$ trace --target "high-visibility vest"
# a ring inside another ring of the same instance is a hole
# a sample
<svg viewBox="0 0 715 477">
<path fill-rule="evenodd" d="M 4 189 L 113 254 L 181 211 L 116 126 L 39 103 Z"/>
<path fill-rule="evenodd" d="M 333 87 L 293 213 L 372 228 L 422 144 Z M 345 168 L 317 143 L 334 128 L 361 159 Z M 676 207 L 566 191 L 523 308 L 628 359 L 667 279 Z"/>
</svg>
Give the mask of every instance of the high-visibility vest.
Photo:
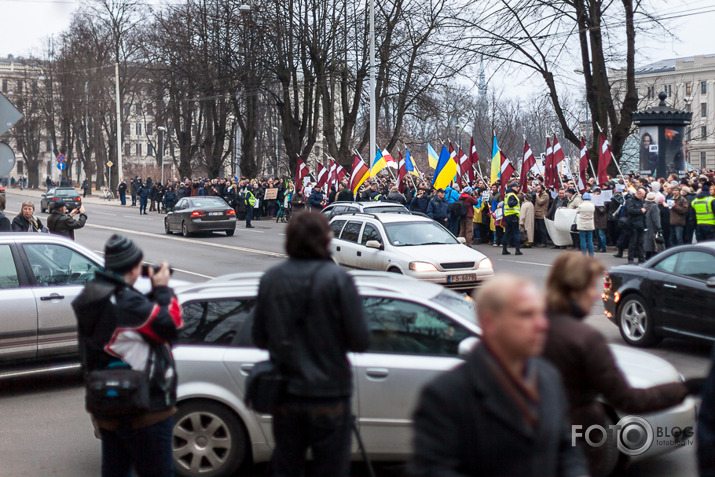
<svg viewBox="0 0 715 477">
<path fill-rule="evenodd" d="M 514 215 L 519 216 L 520 212 L 520 208 L 518 196 L 512 192 L 506 195 L 503 206 L 504 210 L 504 215 L 507 216 Z M 513 207 L 508 206 L 509 199 L 512 195 L 516 200 L 518 204 Z"/>
<path fill-rule="evenodd" d="M 713 211 L 713 202 L 715 198 L 711 196 L 698 198 L 693 200 L 691 204 L 695 212 L 698 225 L 715 225 L 715 214 Z"/>
<path fill-rule="evenodd" d="M 256 200 L 254 195 L 250 191 L 246 191 L 246 200 L 251 207 L 255 206 Z"/>
</svg>

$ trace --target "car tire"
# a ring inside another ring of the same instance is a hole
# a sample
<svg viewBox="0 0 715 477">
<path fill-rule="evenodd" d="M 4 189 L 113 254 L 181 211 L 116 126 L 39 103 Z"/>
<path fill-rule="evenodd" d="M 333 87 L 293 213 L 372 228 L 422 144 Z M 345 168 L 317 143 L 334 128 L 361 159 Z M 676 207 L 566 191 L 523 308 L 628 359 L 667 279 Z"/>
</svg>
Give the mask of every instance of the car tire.
<svg viewBox="0 0 715 477">
<path fill-rule="evenodd" d="M 185 237 L 189 237 L 190 234 L 187 223 L 184 221 L 182 221 L 182 225 L 181 230 L 183 236 Z"/>
<path fill-rule="evenodd" d="M 236 415 L 224 405 L 209 400 L 198 400 L 178 405 L 178 411 L 175 415 L 172 439 L 172 447 L 176 474 L 183 477 L 213 477 L 233 475 L 247 459 L 248 439 L 244 426 Z"/>
<path fill-rule="evenodd" d="M 659 339 L 655 332 L 654 328 L 653 317 L 644 299 L 637 294 L 631 294 L 621 299 L 621 301 L 618 311 L 617 320 L 620 333 L 625 342 L 631 345 L 639 347 L 648 347 L 657 343 Z"/>
<path fill-rule="evenodd" d="M 392 267 L 388 269 L 388 272 L 392 273 L 401 274 L 401 275 L 403 274 L 401 270 L 399 268 L 395 267 Z"/>
<path fill-rule="evenodd" d="M 168 217 L 165 217 L 164 221 L 165 229 L 165 233 L 168 235 L 172 234 L 172 232 L 169 223 Z"/>
<path fill-rule="evenodd" d="M 603 446 L 603 450 L 600 455 L 599 466 L 600 475 L 609 476 L 616 475 L 617 471 L 621 470 L 627 461 L 627 457 L 620 452 L 617 445 L 617 437 L 615 432 L 607 432 L 607 439 Z M 613 429 L 617 422 L 607 410 L 606 414 L 605 429 Z"/>
<path fill-rule="evenodd" d="M 225 231 L 226 235 L 230 237 L 234 235 L 235 231 L 236 230 L 227 230 Z"/>
</svg>

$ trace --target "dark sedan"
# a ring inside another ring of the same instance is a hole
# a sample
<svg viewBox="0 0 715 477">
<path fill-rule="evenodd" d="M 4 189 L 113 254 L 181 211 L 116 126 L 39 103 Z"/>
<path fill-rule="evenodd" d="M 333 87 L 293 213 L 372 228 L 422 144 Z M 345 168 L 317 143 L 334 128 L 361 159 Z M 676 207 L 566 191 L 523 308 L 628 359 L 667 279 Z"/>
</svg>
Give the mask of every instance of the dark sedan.
<svg viewBox="0 0 715 477">
<path fill-rule="evenodd" d="M 180 199 L 172 211 L 168 212 L 164 220 L 166 233 L 170 234 L 179 230 L 185 238 L 192 233 L 199 232 L 224 231 L 229 236 L 235 235 L 236 219 L 235 211 L 220 197 L 199 196 Z"/>
<path fill-rule="evenodd" d="M 603 298 L 606 316 L 618 326 L 622 337 L 628 344 L 641 347 L 655 345 L 665 336 L 715 341 L 715 242 L 706 242 L 701 244 L 679 246 L 662 252 L 641 266 L 625 265 L 612 268 L 605 277 Z"/>
<path fill-rule="evenodd" d="M 45 194 L 41 196 L 40 208 L 42 212 L 51 212 L 51 204 L 60 200 L 63 200 L 66 204 L 68 212 L 75 208 L 79 208 L 82 204 L 82 199 L 79 193 L 73 187 L 60 187 L 51 189 Z"/>
</svg>

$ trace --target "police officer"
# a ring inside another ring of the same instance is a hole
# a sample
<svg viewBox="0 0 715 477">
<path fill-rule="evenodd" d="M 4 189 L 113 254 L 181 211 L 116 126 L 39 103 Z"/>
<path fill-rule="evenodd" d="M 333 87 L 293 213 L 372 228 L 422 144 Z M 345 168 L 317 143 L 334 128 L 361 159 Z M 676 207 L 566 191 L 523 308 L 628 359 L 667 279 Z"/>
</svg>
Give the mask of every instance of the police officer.
<svg viewBox="0 0 715 477">
<path fill-rule="evenodd" d="M 520 250 L 520 231 L 519 226 L 520 204 L 517 194 L 520 186 L 517 182 L 512 182 L 509 186 L 510 191 L 506 195 L 504 201 L 504 215 L 505 233 L 502 242 L 503 248 L 502 255 L 508 255 L 512 254 L 507 249 L 510 240 L 513 240 L 516 251 L 514 255 L 524 255 Z"/>
<path fill-rule="evenodd" d="M 710 195 L 710 185 L 706 183 L 702 187 L 701 191 L 691 203 L 693 209 L 695 213 L 697 225 L 696 232 L 697 241 L 699 242 L 715 240 L 715 197 Z"/>
<path fill-rule="evenodd" d="M 246 212 L 246 228 L 255 228 L 251 224 L 251 220 L 253 219 L 254 207 L 256 203 L 256 198 L 253 192 L 253 186 L 249 184 L 246 188 L 245 196 Z"/>
</svg>

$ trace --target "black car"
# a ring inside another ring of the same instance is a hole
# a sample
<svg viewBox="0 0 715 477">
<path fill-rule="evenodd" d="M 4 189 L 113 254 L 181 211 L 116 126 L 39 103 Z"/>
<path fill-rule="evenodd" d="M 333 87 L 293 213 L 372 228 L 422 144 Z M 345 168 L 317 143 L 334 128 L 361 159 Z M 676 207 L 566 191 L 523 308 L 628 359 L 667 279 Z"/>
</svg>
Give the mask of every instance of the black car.
<svg viewBox="0 0 715 477">
<path fill-rule="evenodd" d="M 178 230 L 186 237 L 195 232 L 223 231 L 229 236 L 234 235 L 236 224 L 236 217 L 235 210 L 228 205 L 222 198 L 213 196 L 198 196 L 179 199 L 173 211 L 168 212 L 164 220 L 166 233 L 170 234 Z"/>
<path fill-rule="evenodd" d="M 82 199 L 79 193 L 73 187 L 58 187 L 50 189 L 47 193 L 42 195 L 41 199 L 40 208 L 42 212 L 51 212 L 50 205 L 56 201 L 63 200 L 66 204 L 68 212 L 82 205 Z"/>
<path fill-rule="evenodd" d="M 612 268 L 605 277 L 603 298 L 606 316 L 618 326 L 622 337 L 628 344 L 641 347 L 655 345 L 665 336 L 715 341 L 715 242 L 706 242 L 701 244 L 677 246 L 660 253 L 641 266 L 625 265 Z"/>
</svg>

